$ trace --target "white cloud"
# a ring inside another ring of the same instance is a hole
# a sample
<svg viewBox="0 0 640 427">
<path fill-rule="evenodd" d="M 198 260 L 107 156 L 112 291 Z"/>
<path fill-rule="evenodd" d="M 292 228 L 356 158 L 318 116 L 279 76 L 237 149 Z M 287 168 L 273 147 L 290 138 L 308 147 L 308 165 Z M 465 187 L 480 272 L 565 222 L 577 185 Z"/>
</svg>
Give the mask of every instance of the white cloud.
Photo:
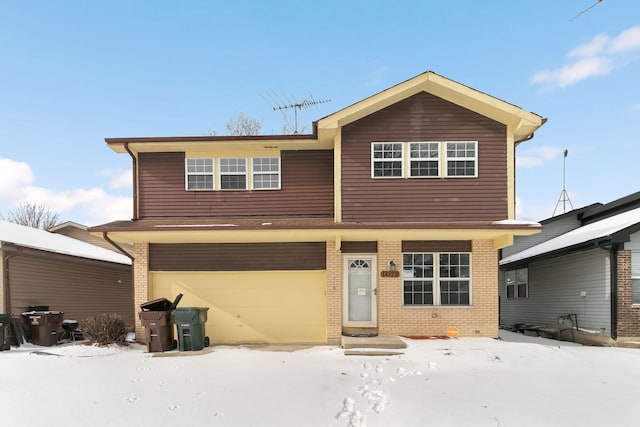
<svg viewBox="0 0 640 427">
<path fill-rule="evenodd" d="M 0 168 L 3 172 L 3 178 L 0 182 L 0 202 L 16 208 L 20 202 L 39 203 L 60 214 L 60 220 L 72 220 L 90 225 L 121 219 L 129 219 L 132 215 L 132 198 L 108 194 L 103 188 L 79 188 L 60 191 L 34 185 L 35 178 L 31 168 L 28 164 L 14 161 L 9 159 L 0 158 Z M 111 175 L 111 188 L 121 188 L 116 185 L 128 174 L 129 181 L 131 177 L 131 171 L 121 171 Z"/>
<path fill-rule="evenodd" d="M 99 174 L 110 177 L 109 187 L 115 189 L 123 189 L 132 188 L 132 169 L 125 170 L 119 169 L 116 170 L 112 169 L 105 169 Z"/>
<path fill-rule="evenodd" d="M 609 74 L 616 68 L 624 64 L 628 53 L 640 50 L 640 26 L 635 26 L 624 31 L 617 36 L 612 38 L 604 34 L 600 34 L 592 38 L 589 42 L 579 45 L 567 54 L 570 63 L 555 69 L 541 71 L 533 75 L 531 82 L 535 84 L 542 84 L 549 88 L 570 86 L 588 78 Z"/>
<path fill-rule="evenodd" d="M 22 193 L 22 189 L 31 184 L 34 180 L 34 176 L 30 166 L 26 163 L 13 161 L 12 159 L 0 158 L 0 171 L 2 171 L 2 176 L 0 180 L 0 200 L 12 200 L 20 197 Z"/>
<path fill-rule="evenodd" d="M 516 156 L 516 166 L 521 167 L 528 168 L 541 166 L 558 157 L 563 152 L 560 148 L 549 146 L 540 146 L 527 149 L 518 150 Z"/>
<path fill-rule="evenodd" d="M 611 41 L 611 52 L 616 54 L 626 52 L 632 51 L 640 48 L 640 26 L 635 26 L 623 32 L 617 37 Z"/>
</svg>

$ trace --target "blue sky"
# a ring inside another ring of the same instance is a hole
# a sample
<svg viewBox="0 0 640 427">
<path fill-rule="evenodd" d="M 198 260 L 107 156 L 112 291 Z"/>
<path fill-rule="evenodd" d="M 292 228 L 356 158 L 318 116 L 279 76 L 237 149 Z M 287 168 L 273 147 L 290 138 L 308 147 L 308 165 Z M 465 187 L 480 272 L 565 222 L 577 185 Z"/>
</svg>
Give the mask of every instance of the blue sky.
<svg viewBox="0 0 640 427">
<path fill-rule="evenodd" d="M 299 127 L 309 130 L 311 122 L 418 74 L 429 70 L 549 118 L 533 140 L 519 145 L 517 164 L 517 219 L 540 220 L 551 216 L 562 191 L 563 150 L 568 149 L 566 183 L 571 204 L 576 208 L 596 202 L 607 202 L 640 190 L 637 168 L 640 150 L 637 126 L 640 120 L 640 2 L 633 0 L 603 0 L 581 15 L 596 0 L 390 1 L 339 0 L 311 1 L 80 1 L 0 1 L 0 213 L 5 215 L 21 201 L 37 201 L 60 213 L 60 218 L 90 225 L 131 217 L 130 157 L 116 154 L 106 147 L 104 137 L 200 135 L 212 129 L 224 135 L 226 121 L 242 112 L 263 122 L 262 133 L 282 133 L 283 115 L 273 109 L 273 101 L 313 99 L 332 101 L 299 112 Z"/>
</svg>

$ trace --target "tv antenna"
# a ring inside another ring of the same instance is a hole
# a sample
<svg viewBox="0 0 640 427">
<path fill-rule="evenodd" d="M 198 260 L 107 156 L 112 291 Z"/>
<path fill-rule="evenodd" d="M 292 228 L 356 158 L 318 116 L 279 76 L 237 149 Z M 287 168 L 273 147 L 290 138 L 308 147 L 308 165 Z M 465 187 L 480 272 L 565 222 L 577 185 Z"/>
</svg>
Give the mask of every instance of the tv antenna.
<svg viewBox="0 0 640 427">
<path fill-rule="evenodd" d="M 330 102 L 332 101 L 330 99 L 320 100 L 315 100 L 311 95 L 308 99 L 304 99 L 301 101 L 294 100 L 293 102 L 286 98 L 287 103 L 282 103 L 282 101 L 279 103 L 274 101 L 272 96 L 272 100 L 275 105 L 273 108 L 274 111 L 280 111 L 292 109 L 294 110 L 294 134 L 298 134 L 298 111 L 304 109 L 308 108 L 312 106 Z"/>
<path fill-rule="evenodd" d="M 552 216 L 555 216 L 556 212 L 561 202 L 563 207 L 563 213 L 567 212 L 566 211 L 566 203 L 568 202 L 572 210 L 574 209 L 568 194 L 566 190 L 566 159 L 568 155 L 568 149 L 564 149 L 563 170 L 563 188 L 555 208 L 553 212 Z"/>
</svg>

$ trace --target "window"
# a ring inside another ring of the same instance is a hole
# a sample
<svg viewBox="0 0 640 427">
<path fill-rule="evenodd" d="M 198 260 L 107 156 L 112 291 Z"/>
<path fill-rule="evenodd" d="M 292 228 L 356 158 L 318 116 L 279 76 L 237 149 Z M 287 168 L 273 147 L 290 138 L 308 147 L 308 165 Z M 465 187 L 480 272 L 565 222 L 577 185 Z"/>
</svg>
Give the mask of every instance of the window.
<svg viewBox="0 0 640 427">
<path fill-rule="evenodd" d="M 252 158 L 252 167 L 253 183 L 252 188 L 256 190 L 280 189 L 280 158 L 276 157 L 267 157 L 263 158 Z"/>
<path fill-rule="evenodd" d="M 186 158 L 186 190 L 214 190 L 214 161 L 210 158 Z"/>
<path fill-rule="evenodd" d="M 221 190 L 247 190 L 247 173 L 246 158 L 221 158 L 219 161 L 220 187 Z"/>
<path fill-rule="evenodd" d="M 439 176 L 440 164 L 439 159 L 440 143 L 435 142 L 423 143 L 409 143 L 410 161 L 410 177 L 435 177 Z"/>
<path fill-rule="evenodd" d="M 471 253 L 403 253 L 403 305 L 471 305 Z"/>
<path fill-rule="evenodd" d="M 403 143 L 372 143 L 372 177 L 377 178 L 399 178 L 403 177 Z"/>
<path fill-rule="evenodd" d="M 376 142 L 371 144 L 371 170 L 372 178 L 402 178 L 457 177 L 478 177 L 477 156 L 477 141 L 441 142 L 424 142 Z M 444 157 L 445 161 L 441 162 Z"/>
<path fill-rule="evenodd" d="M 446 177 L 477 177 L 477 142 L 473 141 L 468 142 L 446 142 Z"/>
<path fill-rule="evenodd" d="M 633 250 L 631 253 L 631 275 L 632 297 L 632 304 L 640 304 L 640 251 Z"/>
<path fill-rule="evenodd" d="M 506 273 L 506 296 L 508 299 L 523 298 L 528 298 L 528 268 L 519 268 L 521 269 L 509 270 Z"/>
<path fill-rule="evenodd" d="M 403 254 L 403 276 L 405 279 L 403 282 L 403 299 L 405 305 L 434 305 L 433 285 L 434 271 L 433 254 L 429 254 L 409 253 L 410 254 Z"/>
</svg>

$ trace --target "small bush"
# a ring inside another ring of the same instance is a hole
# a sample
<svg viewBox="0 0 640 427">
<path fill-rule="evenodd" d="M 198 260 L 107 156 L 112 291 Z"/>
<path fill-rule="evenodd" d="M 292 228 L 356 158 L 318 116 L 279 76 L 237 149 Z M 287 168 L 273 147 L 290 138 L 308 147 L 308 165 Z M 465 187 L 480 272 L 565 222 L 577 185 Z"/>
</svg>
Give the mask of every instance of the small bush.
<svg viewBox="0 0 640 427">
<path fill-rule="evenodd" d="M 126 324 L 121 316 L 111 313 L 103 313 L 87 318 L 81 325 L 83 333 L 86 338 L 101 346 L 108 345 L 113 343 L 124 344 L 126 339 L 127 331 Z"/>
</svg>

